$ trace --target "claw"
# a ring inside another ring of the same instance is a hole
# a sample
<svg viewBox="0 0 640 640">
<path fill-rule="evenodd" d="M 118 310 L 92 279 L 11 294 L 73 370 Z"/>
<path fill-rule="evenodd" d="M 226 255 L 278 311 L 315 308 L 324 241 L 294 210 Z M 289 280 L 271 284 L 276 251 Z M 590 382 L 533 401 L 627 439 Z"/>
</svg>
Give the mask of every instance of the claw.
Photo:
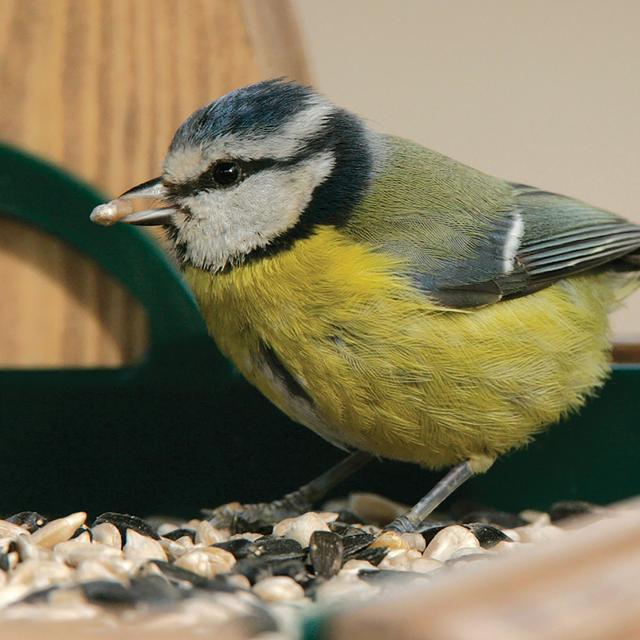
<svg viewBox="0 0 640 640">
<path fill-rule="evenodd" d="M 211 525 L 217 528 L 230 528 L 232 533 L 255 532 L 271 527 L 285 518 L 294 517 L 311 510 L 312 506 L 310 502 L 302 500 L 297 495 L 295 500 L 285 496 L 285 498 L 268 503 L 242 504 L 236 502 L 226 504 L 211 510 L 203 510 Z"/>
<path fill-rule="evenodd" d="M 384 528 L 385 531 L 391 531 L 399 533 L 412 533 L 416 531 L 417 527 L 406 515 L 402 515 L 395 519 Z"/>
</svg>

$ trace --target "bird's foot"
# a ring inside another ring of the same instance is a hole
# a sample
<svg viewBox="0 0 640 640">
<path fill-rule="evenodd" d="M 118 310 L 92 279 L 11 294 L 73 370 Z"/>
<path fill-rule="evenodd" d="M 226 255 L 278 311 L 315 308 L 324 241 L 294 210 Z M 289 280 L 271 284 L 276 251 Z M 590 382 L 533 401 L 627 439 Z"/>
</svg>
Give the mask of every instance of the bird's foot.
<svg viewBox="0 0 640 640">
<path fill-rule="evenodd" d="M 384 527 L 383 531 L 390 531 L 398 533 L 413 533 L 417 531 L 420 525 L 415 523 L 405 514 L 396 518 L 390 523 Z"/>
<path fill-rule="evenodd" d="M 204 509 L 203 512 L 213 526 L 217 528 L 230 528 L 234 534 L 248 531 L 255 532 L 270 527 L 284 519 L 297 516 L 311 510 L 312 506 L 311 502 L 297 492 L 293 492 L 280 499 L 271 502 L 247 504 L 241 504 L 236 502 L 226 504 L 211 510 Z"/>
</svg>

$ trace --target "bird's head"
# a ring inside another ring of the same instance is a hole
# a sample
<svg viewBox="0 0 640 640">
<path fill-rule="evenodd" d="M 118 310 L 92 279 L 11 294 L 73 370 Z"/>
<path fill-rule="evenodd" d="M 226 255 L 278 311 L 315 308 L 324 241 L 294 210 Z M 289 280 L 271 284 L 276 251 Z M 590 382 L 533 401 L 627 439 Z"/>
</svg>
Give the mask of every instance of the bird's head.
<svg viewBox="0 0 640 640">
<path fill-rule="evenodd" d="M 91 217 L 95 221 L 106 225 L 118 220 L 135 224 L 164 224 L 181 262 L 216 272 L 250 258 L 290 246 L 296 240 L 312 233 L 316 225 L 341 224 L 366 191 L 375 169 L 377 138 L 356 116 L 336 106 L 310 88 L 280 80 L 271 80 L 248 86 L 230 93 L 193 113 L 177 130 L 165 158 L 162 176 L 131 189 L 111 203 L 96 208 Z M 134 205 L 150 199 L 162 206 L 150 209 Z"/>
</svg>

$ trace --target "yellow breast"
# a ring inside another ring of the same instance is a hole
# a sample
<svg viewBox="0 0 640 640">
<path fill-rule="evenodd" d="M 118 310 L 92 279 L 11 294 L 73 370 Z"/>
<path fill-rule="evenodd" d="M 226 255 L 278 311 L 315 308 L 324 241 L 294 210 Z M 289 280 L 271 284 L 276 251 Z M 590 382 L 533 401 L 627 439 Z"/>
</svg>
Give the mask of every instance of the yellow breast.
<svg viewBox="0 0 640 640">
<path fill-rule="evenodd" d="M 416 462 L 431 467 L 448 465 L 472 456 L 499 454 L 526 441 L 531 435 L 582 404 L 587 394 L 602 382 L 608 369 L 607 312 L 615 299 L 608 275 L 593 275 L 570 278 L 537 293 L 470 312 L 443 311 L 399 275 L 398 260 L 352 242 L 328 226 L 287 250 L 217 275 L 188 267 L 184 274 L 195 292 L 211 333 L 223 353 L 231 359 L 247 379 L 287 414 L 329 439 L 386 457 Z"/>
</svg>

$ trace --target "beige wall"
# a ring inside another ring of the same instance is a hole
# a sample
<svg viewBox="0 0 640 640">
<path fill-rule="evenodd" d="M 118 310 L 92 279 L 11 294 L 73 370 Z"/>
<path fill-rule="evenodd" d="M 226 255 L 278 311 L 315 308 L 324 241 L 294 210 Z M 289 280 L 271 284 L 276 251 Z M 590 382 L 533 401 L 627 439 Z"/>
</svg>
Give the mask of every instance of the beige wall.
<svg viewBox="0 0 640 640">
<path fill-rule="evenodd" d="M 612 210 L 640 222 L 640 0 L 358 0 L 295 0 L 307 45 L 312 74 L 318 87 L 339 103 L 367 117 L 378 129 L 406 136 L 490 173 L 570 195 Z M 636 293 L 625 310 L 617 314 L 614 322 L 618 337 L 640 339 L 640 293 Z"/>
</svg>

